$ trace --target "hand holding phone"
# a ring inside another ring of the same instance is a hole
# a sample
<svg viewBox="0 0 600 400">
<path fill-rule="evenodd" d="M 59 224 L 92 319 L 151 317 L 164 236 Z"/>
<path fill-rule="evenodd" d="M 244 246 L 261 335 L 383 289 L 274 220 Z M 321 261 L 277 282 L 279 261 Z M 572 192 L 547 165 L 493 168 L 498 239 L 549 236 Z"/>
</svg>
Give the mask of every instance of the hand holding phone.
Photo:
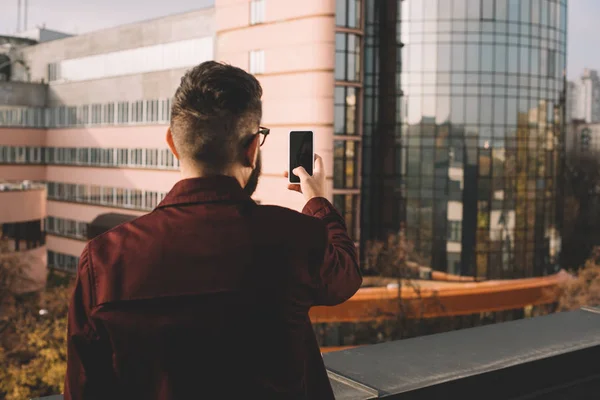
<svg viewBox="0 0 600 400">
<path fill-rule="evenodd" d="M 296 191 L 303 194 L 305 199 L 307 202 L 313 198 L 320 197 L 325 197 L 325 175 L 323 161 L 321 157 L 317 154 L 315 154 L 314 172 L 312 176 L 308 175 L 307 171 L 301 166 L 296 168 L 296 175 L 300 177 L 300 183 L 298 184 L 293 183 L 288 185 L 288 190 Z M 283 175 L 287 178 L 290 176 L 287 170 Z"/>
<path fill-rule="evenodd" d="M 300 177 L 293 172 L 296 167 L 303 167 L 310 176 L 313 176 L 314 154 L 314 140 L 312 131 L 291 131 L 289 134 L 288 159 L 289 183 L 300 183 Z"/>
</svg>

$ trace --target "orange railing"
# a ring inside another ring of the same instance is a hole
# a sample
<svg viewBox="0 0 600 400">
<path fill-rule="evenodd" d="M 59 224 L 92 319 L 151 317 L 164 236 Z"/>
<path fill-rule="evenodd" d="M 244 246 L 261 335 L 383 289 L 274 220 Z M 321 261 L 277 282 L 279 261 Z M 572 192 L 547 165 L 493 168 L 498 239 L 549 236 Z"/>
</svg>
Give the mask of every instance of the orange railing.
<svg viewBox="0 0 600 400">
<path fill-rule="evenodd" d="M 506 280 L 494 280 L 479 282 L 425 281 L 417 280 L 411 281 L 415 286 L 402 285 L 401 298 L 405 310 L 409 310 L 408 318 L 429 318 L 455 316 L 516 309 L 553 303 L 557 298 L 558 289 L 562 283 L 571 278 L 564 270 L 556 274 L 543 277 Z M 344 303 L 333 307 L 315 307 L 311 309 L 310 316 L 313 323 L 360 322 L 382 319 L 392 319 L 397 315 L 400 305 L 398 288 L 391 285 L 381 287 L 370 287 L 362 288 L 350 299 Z"/>
</svg>

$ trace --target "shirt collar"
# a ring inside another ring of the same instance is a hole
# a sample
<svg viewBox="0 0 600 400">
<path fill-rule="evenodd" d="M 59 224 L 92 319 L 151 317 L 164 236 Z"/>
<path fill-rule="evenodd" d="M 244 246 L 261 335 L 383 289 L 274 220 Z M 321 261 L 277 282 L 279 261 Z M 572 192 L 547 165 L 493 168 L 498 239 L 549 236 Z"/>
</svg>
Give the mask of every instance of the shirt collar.
<svg viewBox="0 0 600 400">
<path fill-rule="evenodd" d="M 156 208 L 161 208 L 176 205 L 194 203 L 216 202 L 227 201 L 238 201 L 251 200 L 249 196 L 245 193 L 237 180 L 233 177 L 221 175 L 216 176 L 184 179 L 177 182 Z"/>
</svg>

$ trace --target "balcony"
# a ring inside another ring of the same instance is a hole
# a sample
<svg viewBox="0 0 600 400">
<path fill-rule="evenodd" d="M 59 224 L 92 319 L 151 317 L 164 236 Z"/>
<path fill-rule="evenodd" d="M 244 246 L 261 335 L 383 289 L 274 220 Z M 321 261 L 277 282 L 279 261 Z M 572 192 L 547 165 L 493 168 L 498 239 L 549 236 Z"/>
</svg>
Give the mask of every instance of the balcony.
<svg viewBox="0 0 600 400">
<path fill-rule="evenodd" d="M 489 400 L 543 399 L 547 400 L 570 399 L 595 399 L 600 390 L 600 325 L 600 308 L 587 307 L 576 311 L 427 336 L 330 353 L 323 356 L 337 400 L 398 399 L 403 400 L 473 398 L 480 396 Z M 62 400 L 61 395 L 42 398 L 46 400 Z"/>
</svg>

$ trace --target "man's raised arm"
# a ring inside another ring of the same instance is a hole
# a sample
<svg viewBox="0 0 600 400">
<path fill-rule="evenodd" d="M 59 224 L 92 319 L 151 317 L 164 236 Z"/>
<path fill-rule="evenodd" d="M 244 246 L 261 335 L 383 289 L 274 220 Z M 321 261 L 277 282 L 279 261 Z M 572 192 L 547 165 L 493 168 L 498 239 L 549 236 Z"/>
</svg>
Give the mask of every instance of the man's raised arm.
<svg viewBox="0 0 600 400">
<path fill-rule="evenodd" d="M 320 246 L 324 246 L 318 253 L 324 257 L 313 261 L 321 264 L 315 275 L 313 270 L 312 282 L 316 285 L 316 294 L 315 305 L 334 305 L 344 302 L 356 293 L 362 283 L 362 279 L 356 246 L 348 234 L 344 219 L 331 203 L 324 197 L 325 187 L 325 172 L 322 158 L 315 154 L 315 163 L 313 175 L 309 175 L 303 167 L 298 167 L 292 172 L 300 178 L 300 184 L 291 184 L 287 186 L 289 190 L 297 191 L 303 194 L 307 202 L 302 212 L 307 215 L 318 218 L 322 222 L 320 236 L 316 238 Z"/>
<path fill-rule="evenodd" d="M 355 294 L 362 284 L 362 275 L 360 270 L 356 246 L 348 234 L 344 219 L 330 202 L 324 198 L 318 197 L 310 200 L 303 209 L 303 213 L 320 219 L 323 223 L 324 228 L 321 235 L 324 246 L 324 254 L 322 264 L 318 271 L 318 287 L 316 291 L 316 305 L 336 305 L 345 301 Z"/>
</svg>

